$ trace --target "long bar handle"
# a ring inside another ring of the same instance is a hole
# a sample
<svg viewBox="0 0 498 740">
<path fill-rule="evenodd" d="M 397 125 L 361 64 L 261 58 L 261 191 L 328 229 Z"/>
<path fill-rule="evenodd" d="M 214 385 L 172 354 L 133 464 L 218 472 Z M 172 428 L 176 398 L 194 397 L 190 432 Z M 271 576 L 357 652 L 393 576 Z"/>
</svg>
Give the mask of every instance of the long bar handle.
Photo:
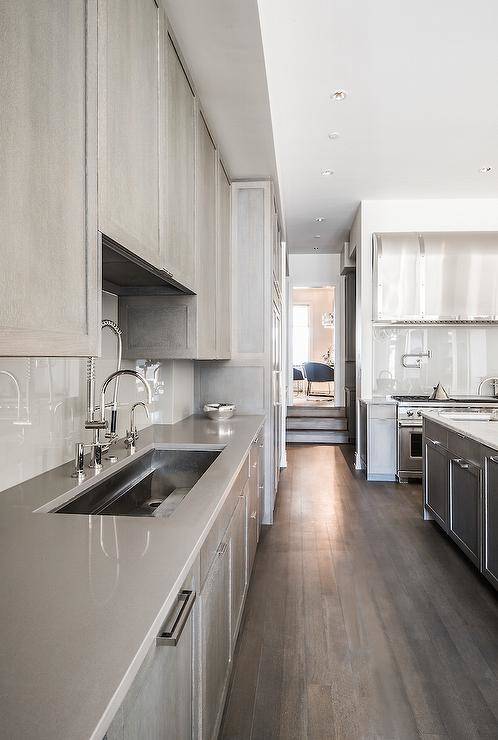
<svg viewBox="0 0 498 740">
<path fill-rule="evenodd" d="M 498 457 L 496 456 L 491 456 L 487 459 L 492 462 L 496 464 L 498 464 Z"/>
<path fill-rule="evenodd" d="M 468 463 L 462 458 L 456 458 L 452 460 L 461 468 L 464 469 L 468 469 L 469 467 L 469 463 Z"/>
<path fill-rule="evenodd" d="M 161 646 L 176 646 L 179 641 L 185 625 L 188 620 L 196 598 L 196 592 L 189 590 L 182 590 L 178 596 L 178 600 L 183 603 L 170 631 L 166 630 L 156 637 L 156 645 Z"/>
</svg>

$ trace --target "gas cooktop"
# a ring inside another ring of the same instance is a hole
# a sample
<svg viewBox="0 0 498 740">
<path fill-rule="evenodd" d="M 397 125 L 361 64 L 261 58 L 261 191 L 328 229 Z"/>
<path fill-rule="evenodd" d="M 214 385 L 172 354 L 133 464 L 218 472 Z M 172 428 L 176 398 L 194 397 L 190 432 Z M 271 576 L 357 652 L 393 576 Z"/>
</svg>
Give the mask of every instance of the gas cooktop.
<svg viewBox="0 0 498 740">
<path fill-rule="evenodd" d="M 421 403 L 446 404 L 456 404 L 461 403 L 465 404 L 474 403 L 491 403 L 498 404 L 498 397 L 486 396 L 457 396 L 442 400 L 438 399 L 432 399 L 427 395 L 393 395 L 392 399 L 402 403 L 412 403 L 416 404 Z"/>
</svg>

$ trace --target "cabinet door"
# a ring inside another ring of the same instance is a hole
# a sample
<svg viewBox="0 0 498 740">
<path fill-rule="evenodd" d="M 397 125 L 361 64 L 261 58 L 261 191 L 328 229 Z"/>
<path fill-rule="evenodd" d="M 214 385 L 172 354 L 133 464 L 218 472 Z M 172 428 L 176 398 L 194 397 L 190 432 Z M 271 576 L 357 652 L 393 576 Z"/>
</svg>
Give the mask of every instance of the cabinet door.
<svg viewBox="0 0 498 740">
<path fill-rule="evenodd" d="M 427 439 L 425 447 L 425 464 L 424 469 L 425 503 L 426 507 L 434 516 L 437 522 L 448 532 L 448 504 L 449 492 L 448 487 L 449 483 L 448 478 L 448 459 L 446 449 L 440 445 Z"/>
<path fill-rule="evenodd" d="M 151 264 L 160 267 L 159 238 L 159 162 L 158 139 L 159 105 L 159 10 L 154 0 L 100 0 L 99 5 L 99 228 L 105 234 Z"/>
<path fill-rule="evenodd" d="M 192 678 L 193 616 L 191 612 L 175 645 L 158 645 L 153 647 L 146 658 L 106 736 L 110 740 L 170 740 L 187 739 L 192 737 Z M 189 605 L 184 601 L 178 601 L 165 627 L 168 631 L 178 617 L 179 609 Z"/>
<path fill-rule="evenodd" d="M 249 486 L 247 482 L 239 499 L 230 524 L 230 553 L 231 609 L 231 626 L 232 654 L 234 649 L 242 614 L 247 582 L 247 534 L 246 521 L 247 495 Z"/>
<path fill-rule="evenodd" d="M 484 496 L 484 525 L 483 572 L 484 574 L 497 589 L 498 587 L 498 456 L 491 456 L 486 458 L 485 465 Z"/>
<path fill-rule="evenodd" d="M 478 567 L 480 563 L 481 539 L 481 500 L 480 469 L 462 458 L 451 458 L 449 465 L 449 507 L 448 530 L 451 537 Z"/>
<path fill-rule="evenodd" d="M 198 359 L 216 359 L 216 180 L 217 158 L 215 147 L 200 110 L 197 117 L 196 189 L 196 241 L 198 314 Z"/>
<path fill-rule="evenodd" d="M 222 359 L 229 359 L 231 355 L 231 185 L 222 165 L 219 160 L 218 165 L 218 206 L 217 211 L 218 215 L 217 234 L 217 277 L 216 300 L 216 338 L 217 358 Z"/>
<path fill-rule="evenodd" d="M 201 666 L 201 739 L 206 740 L 213 740 L 219 728 L 230 667 L 230 603 L 229 542 L 227 538 L 221 544 L 201 593 L 200 602 L 200 644 Z"/>
<path fill-rule="evenodd" d="M 253 565 L 257 547 L 259 532 L 259 463 L 258 456 L 254 461 L 251 456 L 250 478 L 247 484 L 247 580 L 249 581 Z"/>
<path fill-rule="evenodd" d="M 2 280 L 0 295 L 0 356 L 84 356 L 99 354 L 100 278 L 100 259 L 97 238 L 97 146 L 96 129 L 97 107 L 96 48 L 97 40 L 97 9 L 95 0 L 39 0 L 35 3 L 4 0 L 1 5 L 0 80 L 0 129 L 2 133 L 0 152 L 0 217 Z"/>
<path fill-rule="evenodd" d="M 164 23 L 162 36 L 161 73 L 162 84 L 160 146 L 160 236 L 163 267 L 173 274 L 174 278 L 183 285 L 193 289 L 195 284 L 195 258 L 194 225 L 195 190 L 195 98 L 181 62 Z"/>
</svg>

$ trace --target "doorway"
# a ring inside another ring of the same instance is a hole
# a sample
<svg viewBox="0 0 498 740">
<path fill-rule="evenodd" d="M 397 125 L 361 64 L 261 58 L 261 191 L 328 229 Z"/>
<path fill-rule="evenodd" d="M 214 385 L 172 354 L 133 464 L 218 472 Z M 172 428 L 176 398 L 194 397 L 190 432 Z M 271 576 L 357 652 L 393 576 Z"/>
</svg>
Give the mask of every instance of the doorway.
<svg viewBox="0 0 498 740">
<path fill-rule="evenodd" d="M 291 296 L 292 300 L 291 321 L 293 379 L 292 406 L 335 406 L 335 290 L 331 285 L 323 287 L 293 287 Z"/>
</svg>

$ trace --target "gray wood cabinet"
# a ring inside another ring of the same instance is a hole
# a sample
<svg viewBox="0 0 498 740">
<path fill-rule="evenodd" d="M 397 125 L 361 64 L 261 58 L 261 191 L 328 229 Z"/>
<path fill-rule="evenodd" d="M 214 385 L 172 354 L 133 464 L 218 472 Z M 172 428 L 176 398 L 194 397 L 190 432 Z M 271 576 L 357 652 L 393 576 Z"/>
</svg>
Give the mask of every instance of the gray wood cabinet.
<svg viewBox="0 0 498 740">
<path fill-rule="evenodd" d="M 247 489 L 247 483 L 239 499 L 231 521 L 229 534 L 230 538 L 230 573 L 231 595 L 231 654 L 233 654 L 241 620 L 247 584 L 247 508 Z"/>
<path fill-rule="evenodd" d="M 220 160 L 218 160 L 217 234 L 217 267 L 216 290 L 216 353 L 218 359 L 229 359 L 231 355 L 231 303 L 232 299 L 231 286 L 231 183 Z"/>
<path fill-rule="evenodd" d="M 258 542 L 261 522 L 261 502 L 262 480 L 262 452 L 264 443 L 262 435 L 258 435 L 251 448 L 250 463 L 250 476 L 247 486 L 247 565 L 248 576 L 247 579 L 249 581 L 252 570 Z"/>
<path fill-rule="evenodd" d="M 484 475 L 483 498 L 483 563 L 482 572 L 495 587 L 498 588 L 498 453 L 489 450 L 485 460 Z"/>
<path fill-rule="evenodd" d="M 159 145 L 160 149 L 160 242 L 162 267 L 172 274 L 179 283 L 191 289 L 195 289 L 195 249 L 194 216 L 195 192 L 195 96 L 184 68 L 164 22 L 161 39 L 161 121 Z"/>
<path fill-rule="evenodd" d="M 0 120 L 3 142 L 0 152 L 0 229 L 2 237 L 2 290 L 0 294 L 0 356 L 74 356 L 97 355 L 100 351 L 100 254 L 97 238 L 97 131 L 97 7 L 96 0 L 39 0 L 35 4 L 4 0 L 1 7 L 0 80 L 1 105 Z"/>
<path fill-rule="evenodd" d="M 193 660 L 194 618 L 192 610 L 179 635 L 177 645 L 154 645 L 149 652 L 110 727 L 106 735 L 106 740 L 179 740 L 187 740 L 193 737 L 193 677 L 192 672 Z M 186 599 L 180 599 L 173 609 L 164 626 L 163 631 L 173 631 L 175 622 L 180 621 L 180 610 L 186 608 Z"/>
<path fill-rule="evenodd" d="M 216 199 L 217 165 L 217 153 L 202 113 L 198 111 L 197 120 L 196 161 L 195 216 L 196 250 L 196 271 L 199 278 L 197 282 L 197 358 L 202 359 L 209 359 L 217 356 L 216 347 L 216 292 L 217 286 Z"/>
<path fill-rule="evenodd" d="M 159 56 L 160 12 L 154 0 L 99 0 L 99 227 L 102 232 L 153 265 L 161 267 L 159 239 Z"/>
<path fill-rule="evenodd" d="M 451 456 L 449 463 L 449 505 L 448 528 L 449 534 L 472 561 L 475 565 L 479 566 L 481 546 L 481 498 L 480 469 L 469 461 L 465 459 Z"/>
<path fill-rule="evenodd" d="M 204 740 L 211 740 L 216 737 L 220 725 L 230 668 L 230 608 L 231 604 L 230 593 L 230 545 L 228 535 L 221 543 L 200 597 L 199 626 L 200 652 L 201 700 L 200 715 L 200 737 Z"/>
<path fill-rule="evenodd" d="M 424 479 L 424 488 L 425 506 L 444 530 L 448 532 L 448 455 L 447 451 L 438 441 L 434 441 L 426 437 L 425 442 Z"/>
</svg>

